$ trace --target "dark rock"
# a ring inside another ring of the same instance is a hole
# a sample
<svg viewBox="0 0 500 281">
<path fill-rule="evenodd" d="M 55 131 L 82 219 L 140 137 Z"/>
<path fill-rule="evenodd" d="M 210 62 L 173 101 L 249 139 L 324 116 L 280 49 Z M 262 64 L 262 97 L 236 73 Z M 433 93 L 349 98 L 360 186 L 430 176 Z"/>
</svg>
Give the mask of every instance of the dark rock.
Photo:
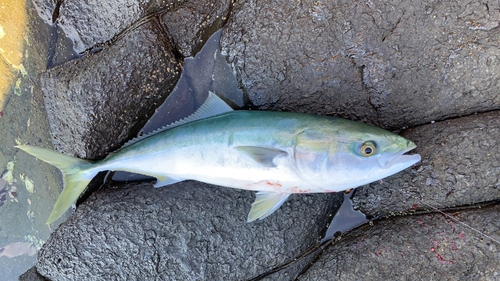
<svg viewBox="0 0 500 281">
<path fill-rule="evenodd" d="M 232 0 L 219 0 L 217 1 L 210 1 L 210 3 L 201 4 L 200 1 L 188 1 L 172 11 L 162 15 L 162 20 L 172 37 L 179 51 L 183 56 L 188 57 L 194 56 L 201 48 L 212 33 L 221 28 L 227 19 L 231 8 Z"/>
<path fill-rule="evenodd" d="M 19 277 L 19 281 L 45 281 L 49 280 L 45 278 L 38 273 L 35 266 L 34 266 L 20 276 Z"/>
<path fill-rule="evenodd" d="M 251 223 L 246 222 L 247 214 L 254 199 L 253 192 L 214 186 L 192 181 L 188 181 L 163 188 L 155 189 L 147 183 L 111 187 L 95 192 L 84 204 L 80 205 L 74 215 L 54 232 L 40 252 L 37 268 L 42 275 L 52 280 L 82 280 L 111 277 L 126 280 L 150 279 L 161 280 L 197 279 L 212 280 L 237 280 L 248 279 L 292 259 L 317 242 L 323 231 L 332 206 L 342 200 L 341 194 L 294 195 L 276 212 L 264 220 Z M 296 267 L 289 275 L 298 274 L 301 269 Z"/>
<path fill-rule="evenodd" d="M 103 45 L 113 39 L 122 36 L 147 21 L 159 17 L 164 27 L 172 37 L 180 53 L 186 57 L 194 56 L 211 34 L 221 27 L 228 18 L 232 4 L 232 0 L 220 0 L 202 4 L 198 1 L 176 0 L 116 0 L 94 1 L 78 1 L 70 0 L 60 1 L 60 5 L 56 5 L 56 0 L 37 0 L 34 4 L 41 18 L 47 23 L 51 24 L 57 20 L 57 24 L 71 40 L 75 50 L 79 53 L 97 46 Z"/>
<path fill-rule="evenodd" d="M 353 200 L 359 209 L 366 214 L 374 216 L 395 212 L 411 211 L 417 209 L 428 209 L 427 205 L 442 208 L 491 201 L 500 199 L 500 149 L 498 137 L 500 136 L 500 110 L 426 125 L 414 128 L 404 133 L 404 136 L 416 142 L 418 146 L 415 152 L 422 156 L 422 160 L 419 166 L 405 171 L 399 174 L 357 189 Z"/>
<path fill-rule="evenodd" d="M 366 225 L 354 231 L 336 243 L 330 246 L 299 280 L 434 280 L 496 280 L 500 277 L 499 248 L 500 226 L 498 222 L 500 218 L 500 204 L 492 207 L 450 214 L 453 218 L 459 219 L 462 223 L 440 214 L 432 214 L 420 216 L 411 216 L 376 222 L 374 226 Z M 481 233 L 471 229 L 461 223 L 469 225 Z M 493 240 L 484 235 L 490 236 Z"/>
<path fill-rule="evenodd" d="M 53 19 L 54 11 L 56 7 L 58 1 L 56 0 L 33 0 L 35 1 L 31 1 L 33 6 L 32 6 L 38 15 L 45 23 L 49 24 L 53 23 Z M 31 13 L 32 11 L 28 9 L 28 12 Z"/>
<path fill-rule="evenodd" d="M 58 24 L 68 37 L 72 39 L 74 47 L 77 52 L 81 52 L 92 47 L 97 44 L 105 43 L 136 22 L 144 14 L 144 7 L 148 1 L 146 0 L 115 0 L 93 1 L 64 0 L 60 6 L 57 19 Z"/>
<path fill-rule="evenodd" d="M 301 1 L 299 5 L 291 5 L 285 0 L 258 1 L 251 0 L 236 3 L 224 33 L 221 45 L 236 69 L 242 86 L 246 91 L 250 100 L 257 106 L 264 109 L 303 111 L 325 115 L 335 115 L 368 122 L 392 129 L 408 125 L 424 124 L 436 120 L 500 108 L 500 83 L 500 67 L 498 54 L 499 42 L 491 39 L 500 36 L 498 2 L 471 3 L 467 1 L 443 2 L 435 1 L 410 3 L 398 0 L 380 3 L 349 1 Z"/>
<path fill-rule="evenodd" d="M 391 1 L 382 3 L 342 1 L 301 1 L 298 6 L 282 0 L 237 2 L 217 1 L 212 5 L 180 1 L 176 3 L 159 1 L 133 2 L 128 19 L 108 22 L 120 9 L 95 18 L 93 14 L 108 6 L 92 4 L 88 14 L 80 14 L 86 4 L 64 3 L 59 24 L 73 26 L 85 41 L 80 49 L 106 42 L 122 31 L 123 38 L 112 42 L 100 52 L 80 60 L 72 61 L 49 71 L 42 78 L 55 146 L 65 153 L 87 158 L 98 158 L 113 150 L 130 137 L 170 89 L 178 77 L 176 57 L 193 55 L 214 28 L 225 22 L 222 45 L 249 100 L 262 109 L 297 111 L 345 117 L 391 128 L 426 124 L 432 121 L 500 108 L 499 86 L 498 39 L 498 4 L 486 1 L 481 4 L 458 2 L 409 3 L 404 1 Z M 293 260 L 320 240 L 334 205 L 343 200 L 340 195 L 295 195 L 274 214 L 262 221 L 245 223 L 246 216 L 254 197 L 252 193 L 194 182 L 185 182 L 157 190 L 145 183 L 109 187 L 96 192 L 77 209 L 76 213 L 55 232 L 40 251 L 37 268 L 41 274 L 53 280 L 118 279 L 188 279 L 249 279 Z M 375 227 L 363 226 L 330 247 L 301 279 L 362 279 L 374 280 L 413 277 L 424 279 L 498 279 L 497 243 L 440 214 L 430 214 L 376 222 Z M 358 189 L 354 199 L 358 207 L 371 216 L 427 209 L 426 203 L 441 208 L 499 199 L 499 112 L 493 112 L 422 126 L 405 132 L 405 136 L 416 142 L 423 159 L 421 165 L 384 180 Z M 498 205 L 487 209 L 457 212 L 451 215 L 498 240 Z M 309 257 L 265 278 L 285 280 L 293 278 L 311 261 Z M 161 11 L 161 21 L 147 17 L 154 11 Z M 79 5 L 80 13 L 69 11 L 70 5 Z"/>
<path fill-rule="evenodd" d="M 82 158 L 93 159 L 101 157 L 120 146 L 143 126 L 156 107 L 162 103 L 174 86 L 180 74 L 179 63 L 173 55 L 171 42 L 158 26 L 156 22 L 152 21 L 140 26 L 125 37 L 102 51 L 79 60 L 74 60 L 52 69 L 42 75 L 41 82 L 46 104 L 54 145 L 59 151 Z"/>
</svg>

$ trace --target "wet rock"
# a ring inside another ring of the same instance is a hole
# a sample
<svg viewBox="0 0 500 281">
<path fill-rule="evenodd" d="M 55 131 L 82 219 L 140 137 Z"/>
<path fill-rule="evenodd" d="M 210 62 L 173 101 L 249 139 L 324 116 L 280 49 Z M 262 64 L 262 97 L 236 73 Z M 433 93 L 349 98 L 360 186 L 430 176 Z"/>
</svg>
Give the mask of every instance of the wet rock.
<svg viewBox="0 0 500 281">
<path fill-rule="evenodd" d="M 107 41 L 126 28 L 125 36 L 94 55 L 65 64 L 49 71 L 42 78 L 56 148 L 68 154 L 88 158 L 97 158 L 114 149 L 130 136 L 177 79 L 175 52 L 184 56 L 195 54 L 204 37 L 227 16 L 222 45 L 249 100 L 262 109 L 297 111 L 345 117 L 392 128 L 425 124 L 431 121 L 500 108 L 498 79 L 500 74 L 497 55 L 499 28 L 497 3 L 409 3 L 401 1 L 374 3 L 305 1 L 293 6 L 281 0 L 262 2 L 252 0 L 231 4 L 227 1 L 214 2 L 214 6 L 182 2 L 162 15 L 161 20 L 146 21 L 135 30 L 122 26 L 146 19 L 148 13 L 162 8 L 162 1 L 157 0 L 137 9 L 133 6 L 133 20 L 107 26 L 107 31 L 93 33 L 93 29 L 80 29 L 89 36 L 84 48 Z M 295 195 L 274 214 L 264 220 L 249 224 L 244 221 L 254 197 L 251 192 L 211 186 L 196 182 L 185 182 L 161 189 L 153 189 L 146 183 L 110 187 L 94 193 L 52 236 L 40 252 L 37 267 L 41 274 L 53 280 L 76 280 L 114 276 L 120 279 L 249 279 L 292 260 L 317 242 L 325 229 L 332 207 L 342 199 L 339 195 Z M 387 279 L 389 273 L 410 274 L 427 279 L 458 279 L 462 276 L 493 278 L 498 275 L 498 245 L 442 215 L 432 214 L 377 222 L 375 227 L 365 226 L 344 237 L 312 266 L 303 279 L 331 279 L 333 275 L 348 279 Z M 439 208 L 499 199 L 498 111 L 413 128 L 404 134 L 419 145 L 417 152 L 423 156 L 422 164 L 378 183 L 359 188 L 354 198 L 359 208 L 372 216 L 401 212 L 411 213 L 425 202 Z M 483 232 L 498 238 L 497 207 L 453 214 Z M 266 278 L 288 279 L 300 273 L 311 257 Z M 94 26 L 107 18 L 97 19 L 89 19 Z"/>
<path fill-rule="evenodd" d="M 134 30 L 127 36 L 102 51 L 81 59 L 71 61 L 49 70 L 41 76 L 41 83 L 51 128 L 54 146 L 60 151 L 70 155 L 76 155 L 81 158 L 93 159 L 102 157 L 109 152 L 119 147 L 145 124 L 146 119 L 167 96 L 174 86 L 180 74 L 179 67 L 180 62 L 176 60 L 169 37 L 164 34 L 156 22 L 151 21 Z"/>
<path fill-rule="evenodd" d="M 499 41 L 490 39 L 500 36 L 500 29 L 496 28 L 500 18 L 498 2 L 471 3 L 467 1 L 443 2 L 420 2 L 410 3 L 400 0 L 381 2 L 333 1 L 301 1 L 299 5 L 290 5 L 286 0 L 259 1 L 252 0 L 235 3 L 221 44 L 239 76 L 240 83 L 254 104 L 262 109 L 303 111 L 327 115 L 335 115 L 368 122 L 387 128 L 400 128 L 406 125 L 424 124 L 436 120 L 500 108 L 499 84 L 500 68 L 498 53 Z"/>
<path fill-rule="evenodd" d="M 38 273 L 35 266 L 34 266 L 20 276 L 19 277 L 19 281 L 45 281 L 49 280 L 45 278 Z"/>
<path fill-rule="evenodd" d="M 33 9 L 29 8 L 28 7 L 28 12 L 32 13 L 34 9 L 36 12 L 41 20 L 46 23 L 49 24 L 53 23 L 53 17 L 56 6 L 58 1 L 56 0 L 35 0 L 33 1 L 29 1 L 32 3 L 27 6 L 32 5 Z"/>
<path fill-rule="evenodd" d="M 284 262 L 291 260 L 310 246 L 315 244 L 324 229 L 332 206 L 343 199 L 336 194 L 294 195 L 275 213 L 261 221 L 246 223 L 246 217 L 254 198 L 253 192 L 214 186 L 188 180 L 165 188 L 155 189 L 148 183 L 115 186 L 95 192 L 84 204 L 80 205 L 74 215 L 54 232 L 40 252 L 37 267 L 40 274 L 52 280 L 81 280 L 107 276 L 127 280 L 147 279 L 164 280 L 194 279 L 215 280 L 230 278 L 236 280 L 248 279 Z M 297 274 L 301 268 L 295 268 L 291 274 Z"/>
<path fill-rule="evenodd" d="M 500 111 L 474 115 L 417 127 L 405 132 L 404 136 L 416 142 L 418 146 L 414 153 L 419 153 L 422 157 L 422 162 L 418 166 L 383 180 L 357 189 L 354 198 L 354 202 L 361 211 L 372 216 L 387 214 L 393 212 L 410 211 L 418 209 L 428 209 L 428 204 L 438 208 L 466 205 L 500 199 L 500 149 L 498 137 L 500 133 Z"/>
<path fill-rule="evenodd" d="M 492 207 L 456 213 L 450 213 L 451 216 L 489 236 L 497 241 L 495 241 L 441 214 L 432 214 L 420 216 L 411 216 L 376 222 L 374 226 L 367 225 L 354 231 L 344 238 L 329 247 L 299 280 L 332 280 L 336 279 L 347 280 L 390 280 L 399 279 L 426 280 L 497 280 L 500 276 L 499 252 L 500 244 L 500 227 L 498 223 L 500 219 L 500 204 Z"/>
<path fill-rule="evenodd" d="M 74 47 L 77 52 L 82 52 L 97 44 L 105 43 L 117 35 L 135 22 L 142 16 L 147 0 L 120 0 L 92 1 L 64 0 L 61 4 L 58 10 L 54 10 L 55 15 L 53 19 L 57 19 L 59 25 L 68 37 L 72 39 Z"/>
<path fill-rule="evenodd" d="M 178 51 L 186 57 L 193 56 L 202 46 L 205 40 L 216 30 L 220 28 L 227 19 L 231 9 L 232 0 L 209 1 L 203 4 L 199 1 L 177 0 L 116 0 L 94 1 L 77 1 L 71 0 L 61 1 L 59 6 L 52 0 L 39 0 L 34 2 L 35 7 L 41 18 L 48 24 L 56 23 L 71 40 L 77 53 L 105 44 L 114 38 L 122 36 L 149 20 L 158 19 L 172 37 Z"/>
<path fill-rule="evenodd" d="M 194 58 L 185 58 L 181 75 L 173 91 L 169 94 L 169 98 L 158 108 L 155 113 L 147 122 L 145 126 L 141 129 L 141 133 L 149 133 L 177 121 L 190 115 L 196 111 L 206 100 L 210 91 L 214 92 L 220 97 L 224 97 L 229 104 L 235 103 L 234 109 L 243 106 L 243 95 L 237 86 L 237 82 L 232 72 L 231 68 L 227 63 L 224 56 L 221 56 L 219 47 L 220 37 L 222 30 L 218 30 L 205 43 L 202 49 L 198 52 Z"/>
<path fill-rule="evenodd" d="M 221 0 L 217 1 L 208 1 L 209 3 L 200 4 L 200 1 L 187 1 L 172 11 L 162 15 L 162 20 L 172 37 L 180 53 L 185 57 L 190 57 L 195 55 L 205 43 L 212 33 L 222 27 L 229 15 L 232 3 L 232 0 Z"/>
</svg>

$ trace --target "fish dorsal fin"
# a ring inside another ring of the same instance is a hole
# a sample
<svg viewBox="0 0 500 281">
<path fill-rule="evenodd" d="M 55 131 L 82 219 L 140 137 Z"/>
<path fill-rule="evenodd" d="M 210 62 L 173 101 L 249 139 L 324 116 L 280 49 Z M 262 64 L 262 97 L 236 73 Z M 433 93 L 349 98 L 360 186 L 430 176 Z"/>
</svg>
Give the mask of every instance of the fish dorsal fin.
<svg viewBox="0 0 500 281">
<path fill-rule="evenodd" d="M 247 218 L 247 222 L 253 221 L 257 219 L 262 219 L 268 216 L 278 209 L 287 199 L 291 195 L 288 193 L 281 193 L 260 191 L 256 193 L 256 198 L 252 206 Z"/>
<path fill-rule="evenodd" d="M 209 91 L 208 97 L 200 107 L 192 114 L 184 118 L 151 132 L 142 136 L 133 139 L 125 143 L 123 147 L 126 147 L 136 143 L 144 139 L 170 129 L 189 123 L 214 116 L 229 112 L 234 110 L 230 106 L 214 93 Z"/>
</svg>

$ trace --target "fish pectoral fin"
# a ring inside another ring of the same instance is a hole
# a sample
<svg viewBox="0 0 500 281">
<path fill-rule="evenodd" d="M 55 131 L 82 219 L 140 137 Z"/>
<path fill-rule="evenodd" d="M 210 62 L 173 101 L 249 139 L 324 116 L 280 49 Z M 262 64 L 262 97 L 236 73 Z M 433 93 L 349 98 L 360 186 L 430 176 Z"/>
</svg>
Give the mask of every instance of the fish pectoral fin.
<svg viewBox="0 0 500 281">
<path fill-rule="evenodd" d="M 290 195 L 289 193 L 285 193 L 267 192 L 261 191 L 256 193 L 256 198 L 252 206 L 247 218 L 247 222 L 253 221 L 257 219 L 262 219 L 268 216 L 278 209 L 287 199 Z"/>
<path fill-rule="evenodd" d="M 157 188 L 172 184 L 183 181 L 185 179 L 178 179 L 170 177 L 164 176 L 156 176 L 157 180 L 155 184 L 154 185 L 155 188 Z"/>
<path fill-rule="evenodd" d="M 276 157 L 282 155 L 286 155 L 287 153 L 286 151 L 275 149 L 262 147 L 250 146 L 236 146 L 235 149 L 245 154 L 250 157 L 257 162 L 262 164 L 267 167 L 276 167 L 273 161 Z"/>
</svg>

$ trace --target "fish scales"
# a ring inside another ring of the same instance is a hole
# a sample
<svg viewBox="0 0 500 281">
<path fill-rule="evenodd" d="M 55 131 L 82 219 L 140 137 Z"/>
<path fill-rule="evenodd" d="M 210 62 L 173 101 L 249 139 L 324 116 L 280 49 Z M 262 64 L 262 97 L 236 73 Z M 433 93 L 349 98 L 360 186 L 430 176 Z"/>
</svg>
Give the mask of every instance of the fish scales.
<svg viewBox="0 0 500 281">
<path fill-rule="evenodd" d="M 234 111 L 223 101 L 211 92 L 206 102 L 192 115 L 151 134 L 132 141 L 103 159 L 95 162 L 83 160 L 38 147 L 23 145 L 17 147 L 59 168 L 63 174 L 65 186 L 47 222 L 54 222 L 73 204 L 90 181 L 98 172 L 107 170 L 132 172 L 157 178 L 155 188 L 186 180 L 194 180 L 234 188 L 258 191 L 246 221 L 265 218 L 280 207 L 292 193 L 317 193 L 342 191 L 360 186 L 394 174 L 420 161 L 419 154 L 409 155 L 405 154 L 416 147 L 413 142 L 383 129 L 344 119 L 300 113 L 260 111 Z"/>
<path fill-rule="evenodd" d="M 233 187 L 243 189 L 266 191 L 275 191 L 278 186 L 281 192 L 296 193 L 307 188 L 312 192 L 326 192 L 322 188 L 313 186 L 300 178 L 293 166 L 293 158 L 297 137 L 306 130 L 330 128 L 336 120 L 294 113 L 282 113 L 259 111 L 234 111 L 208 119 L 193 122 L 158 134 L 145 139 L 139 143 L 118 151 L 100 163 L 100 169 L 125 171 L 153 176 L 161 176 L 177 179 L 188 179 L 201 181 L 213 184 Z M 286 152 L 274 159 L 276 166 L 264 165 L 234 147 L 263 147 L 273 150 Z M 332 134 L 323 140 L 327 146 L 334 141 Z M 329 127 L 325 126 L 321 123 L 329 123 Z"/>
</svg>

